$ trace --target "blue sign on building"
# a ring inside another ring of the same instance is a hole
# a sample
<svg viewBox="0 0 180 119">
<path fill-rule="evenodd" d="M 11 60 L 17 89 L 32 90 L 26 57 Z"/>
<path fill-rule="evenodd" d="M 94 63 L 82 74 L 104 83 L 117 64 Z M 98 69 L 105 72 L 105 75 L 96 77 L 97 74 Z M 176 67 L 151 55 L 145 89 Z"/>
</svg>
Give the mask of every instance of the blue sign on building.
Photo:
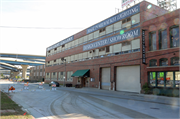
<svg viewBox="0 0 180 119">
<path fill-rule="evenodd" d="M 97 24 L 92 26 L 93 27 L 88 28 L 86 34 L 88 34 L 97 30 L 101 28 L 105 27 L 109 25 L 125 18 L 133 15 L 140 12 L 140 4 L 139 4 L 137 5 L 136 5 L 132 7 L 131 8 L 124 11 L 120 13 L 105 20 Z"/>
<path fill-rule="evenodd" d="M 83 46 L 83 51 L 89 50 L 92 49 L 99 47 L 100 47 L 111 44 L 122 41 L 132 38 L 134 38 L 140 36 L 140 28 L 138 28 L 128 31 L 121 35 L 120 34 L 118 35 L 113 36 L 99 41 L 86 45 Z"/>
<path fill-rule="evenodd" d="M 47 48 L 47 52 L 48 51 L 50 50 L 58 47 L 71 41 L 74 40 L 74 36 L 72 36 L 68 38 L 55 44 L 54 45 Z"/>
</svg>

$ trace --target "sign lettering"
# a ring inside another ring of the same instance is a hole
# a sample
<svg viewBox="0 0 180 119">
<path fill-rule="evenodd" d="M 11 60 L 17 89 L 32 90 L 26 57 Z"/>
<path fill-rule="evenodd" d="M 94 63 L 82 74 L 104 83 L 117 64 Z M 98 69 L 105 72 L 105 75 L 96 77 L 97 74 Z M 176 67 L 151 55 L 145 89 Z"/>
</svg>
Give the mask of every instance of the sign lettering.
<svg viewBox="0 0 180 119">
<path fill-rule="evenodd" d="M 125 5 L 126 6 L 131 3 L 135 1 L 136 0 L 122 0 L 122 9 Z"/>
<path fill-rule="evenodd" d="M 58 47 L 71 41 L 74 40 L 74 36 L 72 36 L 68 38 L 53 45 L 47 48 L 47 52 L 48 51 L 50 50 Z"/>
<path fill-rule="evenodd" d="M 145 30 L 142 30 L 142 63 L 145 64 L 146 64 L 146 60 L 145 49 Z"/>
<path fill-rule="evenodd" d="M 89 50 L 92 49 L 103 46 L 118 42 L 123 41 L 128 39 L 133 38 L 140 36 L 140 28 L 136 28 L 136 29 L 128 31 L 121 35 L 120 34 L 118 35 L 113 36 L 99 41 L 89 44 L 83 46 L 83 51 Z"/>
<path fill-rule="evenodd" d="M 86 34 L 88 34 L 97 30 L 104 27 L 116 22 L 125 18 L 133 15 L 140 12 L 140 4 L 139 4 L 137 5 L 136 5 L 131 8 L 124 11 L 120 13 L 105 20 L 87 29 L 87 30 Z"/>
</svg>

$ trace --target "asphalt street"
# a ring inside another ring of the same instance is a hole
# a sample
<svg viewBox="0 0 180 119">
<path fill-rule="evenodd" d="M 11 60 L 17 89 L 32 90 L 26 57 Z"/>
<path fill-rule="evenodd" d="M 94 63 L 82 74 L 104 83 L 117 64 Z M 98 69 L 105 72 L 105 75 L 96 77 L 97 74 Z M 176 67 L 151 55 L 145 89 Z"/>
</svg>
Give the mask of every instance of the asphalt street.
<svg viewBox="0 0 180 119">
<path fill-rule="evenodd" d="M 165 118 L 170 119 L 174 118 L 175 119 L 179 118 L 179 98 L 165 97 L 161 96 L 147 95 L 132 93 L 112 91 L 106 90 L 102 90 L 90 88 L 83 88 L 77 89 L 73 87 L 57 87 L 56 90 L 53 90 L 46 84 L 43 85 L 43 89 L 38 87 L 39 83 L 30 83 L 28 90 L 23 89 L 24 83 L 20 83 L 6 82 L 0 81 L 0 89 L 5 92 L 8 92 L 8 86 L 14 85 L 16 89 L 13 93 L 9 93 L 12 99 L 18 104 L 22 106 L 24 110 L 28 112 L 38 119 L 53 119 L 64 118 L 83 119 L 108 118 L 106 119 L 113 118 L 117 119 L 124 118 L 132 119 L 135 118 L 160 118 L 158 119 Z"/>
</svg>

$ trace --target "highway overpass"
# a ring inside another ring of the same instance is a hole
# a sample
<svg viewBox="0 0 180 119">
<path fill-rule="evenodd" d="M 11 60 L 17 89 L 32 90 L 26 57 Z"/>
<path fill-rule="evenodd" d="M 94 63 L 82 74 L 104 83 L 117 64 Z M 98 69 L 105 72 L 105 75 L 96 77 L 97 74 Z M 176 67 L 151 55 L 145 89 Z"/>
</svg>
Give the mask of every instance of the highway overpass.
<svg viewBox="0 0 180 119">
<path fill-rule="evenodd" d="M 0 67 L 4 68 L 5 69 L 11 70 L 11 74 L 13 74 L 12 77 L 14 77 L 14 76 L 19 74 L 22 70 L 22 77 L 25 78 L 26 78 L 27 67 L 30 66 L 34 66 L 43 65 L 45 64 L 45 60 L 46 56 L 38 55 L 22 54 L 6 53 L 0 53 Z M 18 68 L 14 65 L 19 65 L 23 68 Z"/>
</svg>

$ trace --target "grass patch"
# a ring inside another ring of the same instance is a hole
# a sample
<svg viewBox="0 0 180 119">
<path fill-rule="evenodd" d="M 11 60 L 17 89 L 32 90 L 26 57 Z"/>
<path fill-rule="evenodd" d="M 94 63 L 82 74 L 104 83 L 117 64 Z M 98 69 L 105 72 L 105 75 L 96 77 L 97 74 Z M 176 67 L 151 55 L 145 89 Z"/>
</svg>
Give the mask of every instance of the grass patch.
<svg viewBox="0 0 180 119">
<path fill-rule="evenodd" d="M 8 97 L 8 95 L 2 92 L 0 92 L 1 94 L 1 110 L 14 110 L 17 112 L 9 112 L 1 113 L 1 119 L 9 119 L 13 118 L 18 119 L 32 119 L 33 117 L 27 113 L 25 114 L 27 115 L 22 115 L 25 113 L 18 104 L 17 104 Z"/>
</svg>

